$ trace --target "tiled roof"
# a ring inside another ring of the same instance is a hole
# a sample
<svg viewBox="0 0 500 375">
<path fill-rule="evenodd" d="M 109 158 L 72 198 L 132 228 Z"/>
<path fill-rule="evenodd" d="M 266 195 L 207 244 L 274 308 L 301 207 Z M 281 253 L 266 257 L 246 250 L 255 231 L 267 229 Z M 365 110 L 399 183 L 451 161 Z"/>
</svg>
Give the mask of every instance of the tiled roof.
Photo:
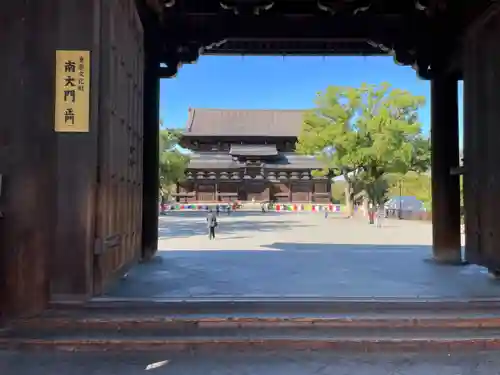
<svg viewBox="0 0 500 375">
<path fill-rule="evenodd" d="M 300 154 L 287 153 L 282 155 L 283 157 L 275 162 L 265 164 L 265 168 L 271 168 L 282 169 L 280 168 L 289 169 L 322 169 L 323 165 L 318 159 L 313 156 L 300 155 Z"/>
<path fill-rule="evenodd" d="M 245 167 L 244 165 L 232 159 L 231 155 L 224 153 L 213 153 L 207 152 L 205 153 L 193 153 L 188 166 L 189 169 L 232 169 Z M 311 156 L 307 156 L 294 154 L 284 154 L 275 162 L 271 162 L 264 164 L 264 168 L 273 169 L 322 169 L 322 164 L 317 159 Z"/>
<path fill-rule="evenodd" d="M 233 144 L 230 149 L 229 154 L 236 156 L 275 156 L 279 154 L 277 150 L 276 145 L 245 145 Z"/>
<path fill-rule="evenodd" d="M 232 156 L 226 153 L 204 152 L 195 152 L 190 155 L 190 160 L 187 168 L 196 169 L 232 169 L 241 167 L 238 162 L 233 161 Z"/>
<path fill-rule="evenodd" d="M 244 110 L 212 109 L 194 108 L 189 110 L 189 118 L 186 127 L 185 135 L 226 136 L 244 136 L 297 137 L 300 133 L 302 127 L 304 110 Z"/>
</svg>

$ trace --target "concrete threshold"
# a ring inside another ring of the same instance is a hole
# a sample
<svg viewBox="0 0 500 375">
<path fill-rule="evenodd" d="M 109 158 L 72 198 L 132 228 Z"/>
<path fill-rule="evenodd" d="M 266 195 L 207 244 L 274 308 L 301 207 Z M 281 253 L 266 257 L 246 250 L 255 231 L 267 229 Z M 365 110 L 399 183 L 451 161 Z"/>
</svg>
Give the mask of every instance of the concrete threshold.
<svg viewBox="0 0 500 375">
<path fill-rule="evenodd" d="M 266 314 L 271 313 L 317 313 L 321 314 L 348 312 L 381 311 L 425 311 L 432 312 L 445 310 L 454 311 L 500 311 L 500 298 L 478 298 L 472 299 L 435 297 L 397 298 L 374 297 L 358 298 L 287 297 L 253 297 L 233 298 L 221 297 L 199 298 L 161 298 L 157 299 L 145 298 L 124 298 L 98 297 L 86 302 L 53 302 L 50 308 L 61 309 L 107 310 L 120 311 L 129 310 L 142 311 L 153 311 L 157 310 L 167 313 L 189 314 L 240 313 Z"/>
</svg>

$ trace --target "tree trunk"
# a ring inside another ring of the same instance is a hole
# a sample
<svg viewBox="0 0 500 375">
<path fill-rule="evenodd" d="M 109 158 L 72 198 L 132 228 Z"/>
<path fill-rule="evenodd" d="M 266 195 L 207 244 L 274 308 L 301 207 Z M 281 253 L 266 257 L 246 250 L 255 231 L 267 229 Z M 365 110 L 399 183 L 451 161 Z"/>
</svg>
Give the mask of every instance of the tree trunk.
<svg viewBox="0 0 500 375">
<path fill-rule="evenodd" d="M 354 205 L 352 193 L 352 188 L 351 183 L 347 182 L 347 185 L 345 189 L 345 201 L 348 217 L 352 217 L 354 212 Z"/>
</svg>

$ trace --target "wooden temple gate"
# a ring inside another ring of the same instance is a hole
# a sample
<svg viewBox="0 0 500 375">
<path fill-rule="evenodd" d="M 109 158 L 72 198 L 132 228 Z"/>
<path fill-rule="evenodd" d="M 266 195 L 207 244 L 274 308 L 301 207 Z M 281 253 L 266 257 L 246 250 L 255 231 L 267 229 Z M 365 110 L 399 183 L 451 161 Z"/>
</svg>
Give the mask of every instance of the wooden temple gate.
<svg viewBox="0 0 500 375">
<path fill-rule="evenodd" d="M 465 197 L 467 241 L 466 259 L 499 274 L 500 267 L 499 238 L 500 191 L 498 132 L 500 109 L 498 104 L 500 15 L 499 3 L 482 0 L 463 2 L 445 0 L 399 1 L 380 7 L 379 1 L 366 8 L 366 1 L 324 2 L 331 4 L 320 6 L 314 1 L 277 2 L 277 7 L 255 0 L 210 1 L 116 0 L 45 0 L 33 1 L 5 0 L 0 3 L 0 44 L 3 48 L 0 69 L 3 74 L 0 95 L 2 119 L 0 125 L 0 315 L 37 313 L 46 308 L 51 300 L 85 300 L 101 292 L 126 267 L 140 257 L 149 258 L 157 247 L 158 201 L 159 79 L 174 77 L 181 64 L 195 62 L 201 50 L 208 54 L 240 54 L 250 50 L 257 55 L 283 50 L 290 54 L 377 54 L 390 52 L 398 63 L 413 66 L 422 78 L 431 80 L 432 104 L 432 158 L 434 234 L 434 260 L 446 263 L 461 263 L 458 178 L 449 172 L 458 165 L 457 79 L 463 78 L 465 97 L 464 139 Z M 79 133 L 55 132 L 54 94 L 56 90 L 55 54 L 59 49 L 91 52 L 89 129 Z M 305 192 L 292 184 L 289 190 L 273 193 L 301 198 Z"/>
<path fill-rule="evenodd" d="M 158 173 L 147 172 L 157 168 L 159 84 L 158 55 L 151 47 L 156 45 L 157 23 L 147 21 L 157 19 L 156 12 L 145 3 L 132 0 L 118 0 L 81 2 L 48 0 L 31 3 L 9 1 L 0 5 L 1 22 L 9 31 L 0 38 L 9 51 L 0 63 L 3 72 L 9 72 L 0 91 L 2 110 L 5 116 L 0 126 L 0 172 L 2 176 L 0 234 L 0 315 L 27 313 L 43 310 L 50 301 L 84 301 L 103 292 L 108 285 L 140 258 L 150 256 L 157 247 L 157 217 Z M 54 126 L 54 110 L 56 51 L 82 51 L 90 54 L 90 64 L 87 78 L 90 86 L 88 128 L 78 132 L 56 132 Z M 143 156 L 144 144 L 149 148 L 151 154 Z M 143 228 L 144 222 L 149 227 L 145 237 Z M 27 128 L 12 124 L 31 124 Z"/>
</svg>

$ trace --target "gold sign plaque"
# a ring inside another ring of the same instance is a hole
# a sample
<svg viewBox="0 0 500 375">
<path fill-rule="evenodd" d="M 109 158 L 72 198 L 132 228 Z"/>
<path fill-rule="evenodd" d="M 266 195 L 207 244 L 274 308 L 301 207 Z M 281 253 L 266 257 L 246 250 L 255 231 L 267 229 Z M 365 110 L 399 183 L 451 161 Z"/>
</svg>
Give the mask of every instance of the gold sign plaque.
<svg viewBox="0 0 500 375">
<path fill-rule="evenodd" d="M 57 50 L 56 55 L 55 114 L 55 132 L 89 132 L 90 96 L 90 51 L 77 51 Z"/>
</svg>

